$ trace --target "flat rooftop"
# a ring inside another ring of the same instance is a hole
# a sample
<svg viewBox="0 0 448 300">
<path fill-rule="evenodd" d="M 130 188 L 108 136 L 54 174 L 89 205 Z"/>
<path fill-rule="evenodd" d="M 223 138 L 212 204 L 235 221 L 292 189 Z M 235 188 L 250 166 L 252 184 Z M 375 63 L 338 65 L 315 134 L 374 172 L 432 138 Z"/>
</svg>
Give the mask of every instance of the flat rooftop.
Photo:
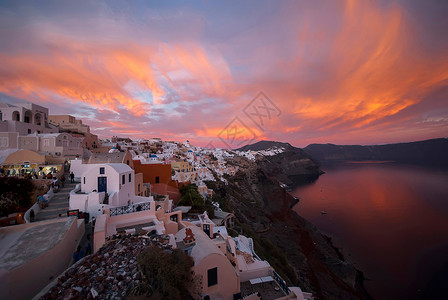
<svg viewBox="0 0 448 300">
<path fill-rule="evenodd" d="M 59 243 L 76 220 L 76 217 L 66 217 L 57 219 L 29 224 L 18 225 L 11 227 L 5 227 L 0 230 L 0 269 L 4 269 L 11 270 L 22 265 L 27 262 L 32 260 L 38 257 Z"/>
<path fill-rule="evenodd" d="M 249 280 L 245 282 L 241 282 L 240 287 L 241 293 L 243 297 L 253 293 L 255 292 L 259 292 L 262 297 L 263 300 L 272 300 L 277 299 L 283 297 L 285 297 L 285 293 L 283 292 L 275 281 L 265 282 L 257 284 L 252 285 Z"/>
<path fill-rule="evenodd" d="M 133 225 L 116 228 L 116 232 L 118 233 L 129 229 L 135 229 L 135 233 L 140 234 L 143 230 L 144 232 L 143 227 L 148 227 L 153 226 L 156 224 L 152 221 L 146 223 Z"/>
</svg>

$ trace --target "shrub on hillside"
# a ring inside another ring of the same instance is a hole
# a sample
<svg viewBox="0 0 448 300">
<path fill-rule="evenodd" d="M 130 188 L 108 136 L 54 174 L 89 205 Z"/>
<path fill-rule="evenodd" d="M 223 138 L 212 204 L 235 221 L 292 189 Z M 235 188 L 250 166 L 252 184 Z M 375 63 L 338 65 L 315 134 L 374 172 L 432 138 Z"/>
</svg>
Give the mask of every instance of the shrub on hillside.
<svg viewBox="0 0 448 300">
<path fill-rule="evenodd" d="M 155 246 L 150 246 L 138 256 L 137 260 L 144 274 L 148 280 L 150 287 L 150 292 L 148 296 L 153 299 L 191 299 L 190 290 L 193 280 L 192 269 L 194 262 L 192 258 L 183 252 L 177 249 L 172 251 L 171 250 L 167 251 Z"/>
<path fill-rule="evenodd" d="M 13 177 L 2 177 L 0 180 L 0 216 L 4 216 L 17 211 L 27 209 L 31 205 L 32 201 L 31 197 L 35 189 L 32 181 L 28 179 Z"/>
<path fill-rule="evenodd" d="M 203 210 L 205 206 L 205 202 L 203 197 L 199 194 L 197 186 L 194 184 L 189 184 L 185 186 L 184 186 L 180 189 L 181 197 L 179 202 L 178 205 L 191 206 L 195 210 Z"/>
</svg>

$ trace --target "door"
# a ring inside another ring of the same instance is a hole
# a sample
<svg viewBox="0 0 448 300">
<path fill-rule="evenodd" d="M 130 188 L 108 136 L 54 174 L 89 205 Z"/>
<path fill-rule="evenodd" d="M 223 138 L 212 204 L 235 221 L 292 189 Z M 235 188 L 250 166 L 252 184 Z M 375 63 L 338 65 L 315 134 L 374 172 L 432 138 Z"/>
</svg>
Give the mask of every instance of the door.
<svg viewBox="0 0 448 300">
<path fill-rule="evenodd" d="M 203 230 L 210 238 L 210 225 L 208 224 L 203 224 Z"/>
<path fill-rule="evenodd" d="M 107 192 L 107 177 L 98 177 L 98 192 Z"/>
</svg>

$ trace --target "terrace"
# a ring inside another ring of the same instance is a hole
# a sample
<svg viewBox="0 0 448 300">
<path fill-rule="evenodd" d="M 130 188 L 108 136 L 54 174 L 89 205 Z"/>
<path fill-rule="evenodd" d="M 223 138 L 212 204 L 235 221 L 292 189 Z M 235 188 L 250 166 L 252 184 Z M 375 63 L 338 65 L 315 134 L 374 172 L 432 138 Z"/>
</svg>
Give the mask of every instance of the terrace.
<svg viewBox="0 0 448 300">
<path fill-rule="evenodd" d="M 244 297 L 254 293 L 259 293 L 259 294 L 263 300 L 276 299 L 286 296 L 286 295 L 278 285 L 276 281 L 274 281 L 271 276 L 271 281 L 259 281 L 259 283 L 256 279 L 249 281 L 243 282 L 240 284 L 241 294 Z"/>
</svg>

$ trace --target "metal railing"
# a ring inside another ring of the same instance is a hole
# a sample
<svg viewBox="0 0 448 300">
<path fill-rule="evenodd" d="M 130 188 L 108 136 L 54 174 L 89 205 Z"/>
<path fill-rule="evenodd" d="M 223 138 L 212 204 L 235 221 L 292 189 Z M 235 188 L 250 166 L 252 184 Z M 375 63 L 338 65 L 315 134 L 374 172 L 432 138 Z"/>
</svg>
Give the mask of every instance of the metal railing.
<svg viewBox="0 0 448 300">
<path fill-rule="evenodd" d="M 126 206 L 125 206 L 110 208 L 110 217 L 115 216 L 127 214 L 141 211 L 150 210 L 150 202 L 144 202 L 146 203 L 141 203 L 133 204 Z"/>
<path fill-rule="evenodd" d="M 276 271 L 273 271 L 273 275 L 275 280 L 286 295 L 288 295 L 290 294 L 290 290 L 286 283 Z"/>
</svg>

